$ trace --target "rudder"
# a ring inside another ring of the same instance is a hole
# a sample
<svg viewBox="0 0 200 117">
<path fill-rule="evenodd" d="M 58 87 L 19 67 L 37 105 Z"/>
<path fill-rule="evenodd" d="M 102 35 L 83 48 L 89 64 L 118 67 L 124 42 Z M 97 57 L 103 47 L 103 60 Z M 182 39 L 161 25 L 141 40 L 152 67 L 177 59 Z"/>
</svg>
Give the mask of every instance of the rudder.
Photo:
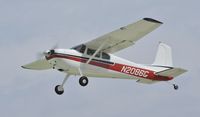
<svg viewBox="0 0 200 117">
<path fill-rule="evenodd" d="M 161 42 L 160 41 L 158 48 L 158 49 L 155 60 L 152 65 L 161 66 L 165 66 L 172 67 L 173 66 L 172 57 L 171 47 Z"/>
</svg>

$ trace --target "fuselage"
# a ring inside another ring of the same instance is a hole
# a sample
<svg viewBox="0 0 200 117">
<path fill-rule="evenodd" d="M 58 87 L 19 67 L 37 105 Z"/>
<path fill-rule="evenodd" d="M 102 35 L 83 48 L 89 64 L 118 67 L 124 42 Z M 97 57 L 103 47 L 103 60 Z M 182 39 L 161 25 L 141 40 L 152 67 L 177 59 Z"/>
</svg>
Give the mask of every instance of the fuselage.
<svg viewBox="0 0 200 117">
<path fill-rule="evenodd" d="M 166 69 L 168 68 L 156 67 L 155 67 L 148 65 L 137 64 L 133 62 L 124 59 L 111 54 L 106 54 L 106 56 L 102 54 L 95 56 L 87 65 L 87 62 L 91 56 L 86 53 L 82 53 L 73 49 L 55 49 L 53 53 L 49 54 L 46 58 L 50 64 L 54 65 L 54 69 L 58 69 L 59 71 L 74 75 L 80 75 L 80 68 L 82 73 L 82 74 L 87 76 L 90 77 L 94 77 L 113 78 L 130 79 L 134 79 L 138 80 L 143 79 L 157 81 L 167 81 L 173 79 L 172 77 L 159 76 L 154 73 L 158 72 Z"/>
</svg>

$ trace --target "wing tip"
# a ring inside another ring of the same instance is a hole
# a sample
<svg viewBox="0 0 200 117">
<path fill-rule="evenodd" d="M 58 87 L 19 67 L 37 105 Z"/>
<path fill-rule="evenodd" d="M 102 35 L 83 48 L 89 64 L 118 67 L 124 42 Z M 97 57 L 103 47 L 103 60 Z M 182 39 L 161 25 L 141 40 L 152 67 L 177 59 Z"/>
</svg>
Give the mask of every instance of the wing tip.
<svg viewBox="0 0 200 117">
<path fill-rule="evenodd" d="M 34 70 L 25 66 L 20 66 L 24 69 L 27 69 Z"/>
<path fill-rule="evenodd" d="M 163 22 L 150 18 L 143 18 L 143 20 L 155 23 L 163 24 Z"/>
<path fill-rule="evenodd" d="M 20 66 L 23 67 L 21 68 L 28 69 L 28 68 L 24 66 Z"/>
</svg>

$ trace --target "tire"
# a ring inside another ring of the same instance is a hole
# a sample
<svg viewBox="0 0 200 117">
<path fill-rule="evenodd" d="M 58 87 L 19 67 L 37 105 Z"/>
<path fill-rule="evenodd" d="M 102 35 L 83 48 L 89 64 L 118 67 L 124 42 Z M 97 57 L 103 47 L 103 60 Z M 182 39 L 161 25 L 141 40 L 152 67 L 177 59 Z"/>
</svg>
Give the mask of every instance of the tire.
<svg viewBox="0 0 200 117">
<path fill-rule="evenodd" d="M 179 87 L 177 86 L 179 85 L 173 84 L 174 89 L 177 90 L 178 90 Z"/>
<path fill-rule="evenodd" d="M 65 92 L 64 91 L 63 87 L 60 86 L 62 85 L 57 85 L 55 88 L 55 90 L 56 94 L 61 95 Z M 60 89 L 59 90 L 59 88 L 60 88 Z"/>
<path fill-rule="evenodd" d="M 81 86 L 86 86 L 88 83 L 88 78 L 86 76 L 82 76 L 81 78 L 80 76 L 79 83 Z"/>
</svg>

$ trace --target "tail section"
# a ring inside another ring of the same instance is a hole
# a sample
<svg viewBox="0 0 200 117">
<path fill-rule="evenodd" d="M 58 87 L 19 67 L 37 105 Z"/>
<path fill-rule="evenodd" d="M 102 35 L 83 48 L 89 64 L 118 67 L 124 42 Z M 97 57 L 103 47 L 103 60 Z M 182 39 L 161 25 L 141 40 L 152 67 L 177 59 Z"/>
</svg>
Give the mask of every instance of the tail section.
<svg viewBox="0 0 200 117">
<path fill-rule="evenodd" d="M 159 43 L 159 45 L 156 57 L 154 63 L 151 65 L 161 66 L 165 66 L 172 67 L 173 66 L 172 57 L 171 47 L 163 43 Z"/>
<path fill-rule="evenodd" d="M 171 47 L 163 43 L 159 43 L 157 54 L 154 62 L 152 65 L 152 66 L 156 66 L 162 68 L 162 70 L 159 71 L 159 70 L 155 73 L 160 76 L 176 77 L 186 72 L 187 72 L 187 70 L 180 68 L 173 67 L 172 56 L 172 54 Z M 166 69 L 163 70 L 163 68 L 164 68 Z"/>
</svg>

